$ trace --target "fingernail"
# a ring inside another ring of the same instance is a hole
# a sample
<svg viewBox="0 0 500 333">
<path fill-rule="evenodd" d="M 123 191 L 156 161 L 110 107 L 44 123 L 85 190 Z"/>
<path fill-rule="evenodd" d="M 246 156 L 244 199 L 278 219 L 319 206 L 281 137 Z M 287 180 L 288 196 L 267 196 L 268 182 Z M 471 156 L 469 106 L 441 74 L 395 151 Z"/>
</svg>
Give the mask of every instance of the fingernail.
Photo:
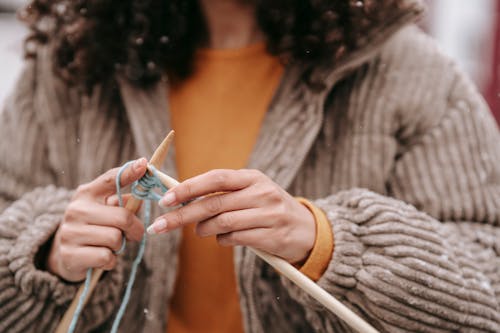
<svg viewBox="0 0 500 333">
<path fill-rule="evenodd" d="M 158 218 L 153 224 L 147 228 L 147 233 L 150 234 L 156 234 L 166 229 L 167 225 L 167 221 L 163 218 Z"/>
<path fill-rule="evenodd" d="M 172 205 L 176 200 L 176 198 L 175 193 L 171 192 L 167 192 L 159 202 L 158 204 L 159 206 L 164 208 Z"/>
<path fill-rule="evenodd" d="M 153 228 L 153 225 L 149 226 L 147 229 L 147 233 L 150 235 L 156 234 L 156 233 Z"/>
<path fill-rule="evenodd" d="M 139 170 L 139 168 L 143 165 L 144 161 L 144 158 L 139 158 L 141 159 L 138 159 L 134 162 L 133 167 L 135 171 Z"/>
</svg>

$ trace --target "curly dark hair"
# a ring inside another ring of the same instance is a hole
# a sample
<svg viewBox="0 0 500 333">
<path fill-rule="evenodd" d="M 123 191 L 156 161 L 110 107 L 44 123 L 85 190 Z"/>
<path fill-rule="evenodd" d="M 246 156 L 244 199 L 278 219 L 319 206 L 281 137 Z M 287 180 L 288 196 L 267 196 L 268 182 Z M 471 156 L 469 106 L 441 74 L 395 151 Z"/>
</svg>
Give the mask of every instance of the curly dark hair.
<svg viewBox="0 0 500 333">
<path fill-rule="evenodd" d="M 26 56 L 36 56 L 36 49 L 38 44 L 50 44 L 54 53 L 54 71 L 69 83 L 90 87 L 112 75 L 116 71 L 121 71 L 131 81 L 142 87 L 156 81 L 164 73 L 180 81 L 191 74 L 194 52 L 207 39 L 203 15 L 197 0 L 33 0 L 20 14 L 20 18 L 27 23 L 31 31 L 25 43 Z M 266 38 L 268 52 L 281 58 L 286 62 L 301 62 L 306 69 L 325 61 L 334 61 L 363 41 L 367 27 L 374 22 L 384 19 L 381 7 L 389 8 L 396 0 L 365 0 L 361 1 L 343 0 L 240 0 L 253 2 L 256 7 L 257 21 Z"/>
</svg>

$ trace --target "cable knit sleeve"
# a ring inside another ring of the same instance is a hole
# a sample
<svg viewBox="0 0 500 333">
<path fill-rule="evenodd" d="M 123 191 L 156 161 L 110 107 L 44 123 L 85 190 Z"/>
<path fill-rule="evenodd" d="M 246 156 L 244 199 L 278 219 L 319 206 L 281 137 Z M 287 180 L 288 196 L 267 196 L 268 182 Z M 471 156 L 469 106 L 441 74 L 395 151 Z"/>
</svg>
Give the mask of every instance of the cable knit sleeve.
<svg viewBox="0 0 500 333">
<path fill-rule="evenodd" d="M 404 148 L 396 157 L 387 185 L 390 197 L 362 189 L 349 189 L 313 202 L 326 213 L 334 231 L 335 247 L 332 259 L 326 271 L 317 283 L 344 303 L 382 332 L 500 332 L 500 134 L 484 102 L 466 78 L 453 69 L 446 68 L 455 74 L 448 95 L 439 97 L 448 104 L 443 110 L 435 109 L 420 110 L 410 116 L 434 121 L 408 121 Z M 295 300 L 303 305 L 308 319 L 317 332 L 332 332 L 338 319 L 282 276 L 282 282 Z"/>
<path fill-rule="evenodd" d="M 47 130 L 37 119 L 38 108 L 32 100 L 40 80 L 37 76 L 37 61 L 29 60 L 14 91 L 0 115 L 0 317 L 0 332 L 49 332 L 54 330 L 64 312 L 75 294 L 78 285 L 67 283 L 37 266 L 35 260 L 39 251 L 50 239 L 60 223 L 67 204 L 71 197 L 72 191 L 52 184 L 57 184 L 57 177 L 48 163 Z M 106 274 L 83 314 L 80 324 L 79 331 L 85 332 L 98 327 L 110 316 L 119 298 L 120 288 L 122 284 L 122 268 Z"/>
</svg>

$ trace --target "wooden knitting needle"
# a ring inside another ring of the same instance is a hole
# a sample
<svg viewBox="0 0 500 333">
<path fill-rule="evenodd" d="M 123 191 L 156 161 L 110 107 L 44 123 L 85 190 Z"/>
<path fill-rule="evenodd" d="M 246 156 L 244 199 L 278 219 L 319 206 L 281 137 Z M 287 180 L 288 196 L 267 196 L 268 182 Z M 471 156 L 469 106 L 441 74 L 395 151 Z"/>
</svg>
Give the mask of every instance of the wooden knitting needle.
<svg viewBox="0 0 500 333">
<path fill-rule="evenodd" d="M 289 263 L 283 259 L 256 249 L 249 247 L 256 255 L 265 261 L 281 274 L 285 276 L 313 298 L 316 300 L 354 329 L 360 333 L 379 333 L 376 329 L 338 300 L 294 267 Z"/>
<path fill-rule="evenodd" d="M 158 147 L 153 154 L 149 163 L 158 169 L 159 169 L 165 160 L 170 146 L 174 138 L 174 131 L 170 131 L 170 132 Z M 64 315 L 55 332 L 58 333 L 66 333 L 68 330 L 75 312 L 81 295 L 84 289 L 84 285 L 82 284 L 79 289 L 70 306 Z M 94 269 L 93 272 L 88 292 L 84 302 L 84 307 L 96 286 L 103 272 L 103 269 Z M 127 202 L 125 208 L 130 211 L 135 213 L 140 207 L 142 200 L 131 197 Z M 140 185 L 137 189 L 141 190 Z"/>
<path fill-rule="evenodd" d="M 356 314 L 330 294 L 298 270 L 285 260 L 276 256 L 264 252 L 250 247 L 248 248 L 265 261 L 281 274 L 285 276 L 293 282 L 304 291 L 323 305 L 329 310 L 343 320 L 354 329 L 361 333 L 378 333 L 378 331 Z M 178 185 L 178 181 L 156 169 L 156 175 L 165 186 L 169 189 Z M 151 173 L 153 171 L 148 167 Z"/>
</svg>

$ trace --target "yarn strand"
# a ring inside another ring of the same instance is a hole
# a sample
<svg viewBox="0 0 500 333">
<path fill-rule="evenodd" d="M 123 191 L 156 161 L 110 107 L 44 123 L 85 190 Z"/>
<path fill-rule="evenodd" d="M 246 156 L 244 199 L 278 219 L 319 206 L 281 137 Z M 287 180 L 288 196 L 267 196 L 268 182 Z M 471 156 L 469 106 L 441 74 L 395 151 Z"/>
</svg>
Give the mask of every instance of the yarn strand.
<svg viewBox="0 0 500 333">
<path fill-rule="evenodd" d="M 76 327 L 79 318 L 84 306 L 84 301 L 88 292 L 88 291 L 90 284 L 92 273 L 92 267 L 87 270 L 86 276 L 83 293 L 81 295 L 76 309 L 68 330 L 69 333 L 73 333 Z"/>
<path fill-rule="evenodd" d="M 137 254 L 132 265 L 131 271 L 124 295 L 119 309 L 115 318 L 111 329 L 111 333 L 116 333 L 127 306 L 130 299 L 132 288 L 134 284 L 137 272 L 138 267 L 143 257 L 145 249 L 146 241 L 146 234 L 144 234 L 141 240 L 140 246 Z M 146 200 L 145 202 L 144 219 L 145 229 L 148 227 L 150 219 L 151 200 Z"/>
<path fill-rule="evenodd" d="M 132 195 L 136 198 L 145 201 L 143 213 L 143 222 L 145 231 L 150 223 L 151 213 L 151 201 L 157 201 L 161 199 L 161 195 L 152 190 L 157 188 L 162 193 L 166 192 L 168 189 L 160 180 L 157 175 L 157 171 L 151 164 L 150 168 L 152 175 L 148 172 L 140 179 L 133 183 L 131 190 Z M 121 304 L 112 325 L 110 333 L 116 333 L 127 307 L 135 280 L 139 264 L 142 260 L 144 254 L 146 243 L 146 233 L 144 233 L 136 256 L 133 262 L 130 273 Z M 86 300 L 93 270 L 90 267 L 87 271 L 83 292 L 80 296 L 76 310 L 72 318 L 70 325 L 68 329 L 68 333 L 74 333 L 77 324 Z M 116 191 L 120 207 L 124 206 L 122 195 L 122 188 L 120 182 L 122 173 L 135 161 L 129 161 L 121 167 L 115 179 Z M 121 249 L 114 254 L 121 254 L 126 246 L 126 240 L 124 236 Z"/>
</svg>

